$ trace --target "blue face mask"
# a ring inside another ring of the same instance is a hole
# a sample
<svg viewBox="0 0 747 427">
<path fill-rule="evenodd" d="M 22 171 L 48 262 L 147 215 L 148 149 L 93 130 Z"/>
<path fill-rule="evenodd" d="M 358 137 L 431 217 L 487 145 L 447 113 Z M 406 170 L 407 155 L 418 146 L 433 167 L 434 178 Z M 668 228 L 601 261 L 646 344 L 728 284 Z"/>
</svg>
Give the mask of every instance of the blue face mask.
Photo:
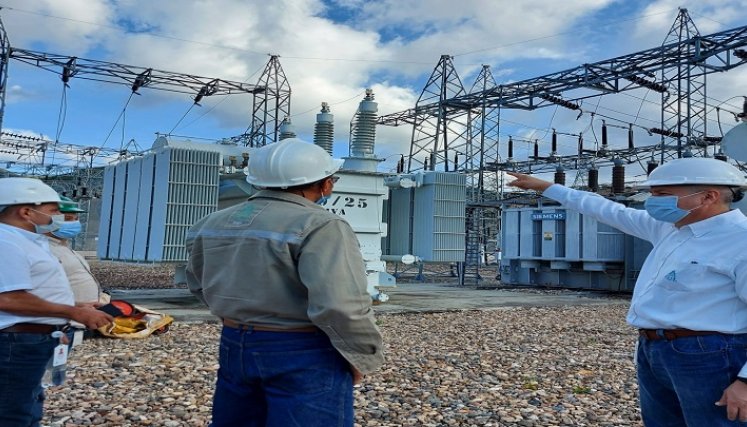
<svg viewBox="0 0 747 427">
<path fill-rule="evenodd" d="M 324 195 L 323 190 L 319 199 L 317 199 L 315 203 L 322 206 L 326 204 L 329 199 L 331 195 L 330 193 L 330 196 Z M 332 180 L 331 181 L 333 186 L 339 179 L 339 176 L 331 176 L 326 179 Z"/>
<path fill-rule="evenodd" d="M 671 196 L 651 196 L 645 201 L 644 206 L 649 215 L 658 220 L 671 223 L 676 223 L 685 218 L 692 211 L 699 208 L 701 206 L 688 210 L 686 210 L 678 207 L 678 202 L 680 198 L 684 198 L 703 193 L 703 191 L 679 197 L 673 195 Z"/>
<path fill-rule="evenodd" d="M 60 228 L 58 230 L 51 232 L 52 235 L 61 239 L 71 239 L 77 236 L 82 230 L 82 226 L 80 221 L 67 221 L 60 224 Z"/>
<path fill-rule="evenodd" d="M 33 211 L 49 217 L 51 218 L 51 222 L 47 224 L 36 224 L 32 222 L 35 228 L 35 232 L 38 234 L 45 234 L 50 233 L 59 229 L 65 218 L 63 214 L 50 215 L 36 210 L 32 209 Z"/>
</svg>

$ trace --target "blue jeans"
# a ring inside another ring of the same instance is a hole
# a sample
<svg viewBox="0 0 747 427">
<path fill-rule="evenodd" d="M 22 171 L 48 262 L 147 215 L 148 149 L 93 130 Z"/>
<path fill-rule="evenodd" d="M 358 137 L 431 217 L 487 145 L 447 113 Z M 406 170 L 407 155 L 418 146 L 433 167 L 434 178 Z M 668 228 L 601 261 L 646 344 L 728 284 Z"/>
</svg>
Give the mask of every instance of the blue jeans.
<svg viewBox="0 0 747 427">
<path fill-rule="evenodd" d="M 39 425 L 42 418 L 44 395 L 41 385 L 41 380 L 48 362 L 53 354 L 54 347 L 59 343 L 59 339 L 52 338 L 50 334 L 22 333 L 0 333 L 0 426 L 7 427 L 34 427 Z"/>
<path fill-rule="evenodd" d="M 223 326 L 219 352 L 219 369 L 213 405 L 212 427 L 335 427 L 353 427 L 353 401 L 352 376 L 349 364 L 334 348 L 325 333 L 283 332 L 270 332 L 234 329 Z"/>
<path fill-rule="evenodd" d="M 637 354 L 637 370 L 641 408 L 643 421 L 646 427 L 696 427 L 747 426 L 747 424 L 728 420 L 725 406 L 720 407 L 715 405 L 724 391 L 736 378 L 738 372 L 747 361 L 747 334 L 741 335 L 709 335 L 677 338 L 673 340 L 650 340 L 640 336 Z"/>
</svg>

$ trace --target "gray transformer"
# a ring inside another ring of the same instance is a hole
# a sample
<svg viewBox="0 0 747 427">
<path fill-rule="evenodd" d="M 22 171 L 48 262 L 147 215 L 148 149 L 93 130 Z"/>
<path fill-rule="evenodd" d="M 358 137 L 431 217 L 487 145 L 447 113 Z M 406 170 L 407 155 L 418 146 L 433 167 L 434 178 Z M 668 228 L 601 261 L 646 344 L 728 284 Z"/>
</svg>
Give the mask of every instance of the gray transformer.
<svg viewBox="0 0 747 427">
<path fill-rule="evenodd" d="M 421 262 L 443 263 L 464 261 L 465 251 L 466 176 L 462 174 L 436 171 L 426 171 L 392 176 L 386 179 L 386 185 L 391 188 L 388 210 L 390 228 L 386 245 L 389 257 L 398 257 L 404 255 L 415 255 Z"/>
<path fill-rule="evenodd" d="M 162 147 L 147 155 L 106 167 L 104 173 L 104 183 L 97 252 L 99 259 L 133 262 L 184 262 L 187 258 L 185 243 L 187 229 L 199 219 L 217 210 L 220 152 L 202 151 L 170 147 Z"/>
<path fill-rule="evenodd" d="M 632 291 L 641 266 L 652 245 L 646 241 L 625 234 L 619 230 L 574 211 L 558 206 L 545 206 L 538 207 L 505 208 L 502 213 L 501 245 L 502 255 L 500 265 L 501 282 L 508 285 L 594 289 L 608 291 Z"/>
</svg>

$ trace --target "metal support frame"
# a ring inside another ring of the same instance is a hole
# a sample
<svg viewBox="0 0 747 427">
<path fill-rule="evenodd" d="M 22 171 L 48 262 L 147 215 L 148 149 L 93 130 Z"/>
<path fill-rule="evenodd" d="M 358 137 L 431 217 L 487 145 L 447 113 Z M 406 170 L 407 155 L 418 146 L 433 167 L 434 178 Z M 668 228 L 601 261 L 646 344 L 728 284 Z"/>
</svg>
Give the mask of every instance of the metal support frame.
<svg viewBox="0 0 747 427">
<path fill-rule="evenodd" d="M 253 147 L 260 147 L 278 141 L 279 137 L 280 126 L 284 119 L 290 116 L 291 106 L 291 89 L 289 83 L 280 63 L 278 55 L 272 55 L 258 81 L 258 86 L 263 87 L 264 91 L 256 92 L 253 103 L 251 129 L 244 144 Z"/>
<path fill-rule="evenodd" d="M 7 89 L 8 69 L 11 47 L 2 21 L 0 19 L 0 132 L 2 128 L 5 109 L 5 100 Z"/>
<path fill-rule="evenodd" d="M 432 105 L 436 107 L 427 109 L 417 109 L 412 121 L 413 128 L 407 168 L 408 172 L 424 169 L 437 170 L 436 166 L 441 163 L 444 171 L 456 170 L 456 161 L 451 168 L 449 154 L 465 154 L 467 143 L 466 133 L 468 128 L 467 111 L 447 107 L 444 101 L 467 93 L 453 65 L 453 58 L 448 55 L 442 55 L 438 63 L 434 69 L 416 104 L 417 106 Z"/>
<path fill-rule="evenodd" d="M 497 164 L 500 160 L 499 149 L 500 107 L 490 107 L 482 104 L 478 115 L 469 110 L 468 143 L 463 162 L 457 165 L 457 170 L 462 171 L 467 175 L 468 201 L 480 203 L 487 198 L 495 198 L 498 193 L 497 173 L 486 169 L 486 164 Z M 496 218 L 493 210 L 474 209 L 468 208 L 466 213 L 465 236 L 465 260 L 459 271 L 460 285 L 472 284 L 477 285 L 480 279 L 480 265 L 487 260 L 482 257 L 487 251 L 488 230 L 494 227 Z M 473 84 L 470 93 L 483 93 L 497 85 L 489 65 L 483 65 L 480 73 Z"/>
<path fill-rule="evenodd" d="M 193 94 L 194 96 L 225 95 L 240 93 L 255 93 L 264 91 L 264 87 L 233 81 L 204 77 L 188 74 L 173 72 L 96 60 L 41 52 L 11 47 L 9 58 L 24 63 L 58 74 L 66 84 L 73 78 L 127 85 L 135 92 L 142 87 L 172 92 Z"/>
<path fill-rule="evenodd" d="M 441 163 L 444 171 L 457 170 L 477 177 L 468 191 L 476 195 L 471 201 L 479 205 L 473 211 L 480 211 L 481 196 L 485 195 L 485 172 L 509 169 L 530 173 L 555 170 L 559 165 L 571 169 L 612 166 L 612 158 L 619 158 L 628 163 L 640 162 L 658 153 L 662 161 L 681 155 L 682 145 L 680 139 L 686 137 L 688 146 L 702 148 L 705 156 L 709 146 L 718 144 L 718 139 L 706 135 L 706 74 L 730 70 L 747 62 L 743 47 L 747 45 L 747 25 L 705 36 L 698 34 L 686 10 L 682 9 L 662 46 L 542 76 L 504 85 L 491 85 L 462 95 L 462 90 L 452 90 L 457 94 L 448 98 L 447 84 L 461 86 L 449 56 L 444 55 L 434 70 L 414 108 L 379 117 L 377 124 L 389 126 L 413 125 L 407 171 L 426 169 L 422 154 L 428 154 L 428 169 L 433 170 Z M 584 151 L 572 156 L 553 155 L 552 159 L 536 159 L 524 162 L 507 162 L 500 159 L 497 141 L 500 113 L 490 109 L 514 109 L 529 110 L 556 105 L 581 111 L 581 101 L 607 94 L 619 93 L 641 88 L 646 88 L 662 94 L 662 129 L 649 131 L 662 134 L 661 143 L 654 146 L 611 149 L 598 152 Z M 496 159 L 485 161 L 492 155 L 489 144 L 476 149 L 488 132 L 491 113 L 496 114 Z M 449 167 L 449 150 L 458 151 L 461 146 L 464 158 L 454 162 L 454 169 Z M 476 169 L 467 166 L 480 164 Z"/>
<path fill-rule="evenodd" d="M 682 43 L 687 40 L 699 39 L 700 35 L 686 8 L 680 8 L 676 19 L 664 41 L 663 46 L 674 45 L 678 48 L 670 53 L 677 59 L 674 67 L 662 67 L 661 74 L 661 80 L 670 83 L 670 90 L 662 93 L 661 112 L 662 142 L 665 135 L 671 135 L 677 142 L 677 156 L 682 157 L 683 147 L 690 150 L 701 145 L 707 135 L 706 130 L 706 72 L 704 64 L 686 60 L 698 56 L 700 47 L 697 43 Z M 701 155 L 708 156 L 708 151 L 703 148 Z"/>
<path fill-rule="evenodd" d="M 739 49 L 747 45 L 747 25 L 706 36 L 696 36 L 654 48 L 526 80 L 497 86 L 490 89 L 425 103 L 422 95 L 415 108 L 380 116 L 377 123 L 381 125 L 396 126 L 407 124 L 418 126 L 426 117 L 440 117 L 447 122 L 452 118 L 456 118 L 468 111 L 478 114 L 483 106 L 528 110 L 557 105 L 558 100 L 575 102 L 612 93 L 619 93 L 643 87 L 662 89 L 674 87 L 683 78 L 695 79 L 711 73 L 727 71 L 747 62 L 747 56 L 741 55 Z M 676 69 L 684 64 L 698 64 L 698 67 L 689 67 L 689 74 L 677 73 L 668 77 L 675 80 L 651 82 L 652 78 L 664 70 Z M 411 144 L 411 157 L 424 150 L 422 141 L 413 137 Z M 432 84 L 433 75 L 425 88 Z M 418 161 L 410 158 L 408 164 Z M 456 135 L 464 134 L 460 128 Z"/>
<path fill-rule="evenodd" d="M 63 144 L 39 137 L 33 137 L 5 132 L 1 132 L 0 137 L 0 153 L 10 154 L 17 156 L 15 160 L 6 162 L 6 170 L 14 166 L 24 166 L 28 168 L 24 174 L 54 175 L 67 174 L 75 170 L 93 168 L 104 164 L 95 164 L 94 159 L 102 159 L 104 163 L 108 160 L 113 161 L 140 155 L 141 151 L 121 150 L 105 147 L 84 146 L 72 144 Z M 49 161 L 54 158 L 55 164 Z M 41 173 L 32 173 L 37 170 Z"/>
</svg>

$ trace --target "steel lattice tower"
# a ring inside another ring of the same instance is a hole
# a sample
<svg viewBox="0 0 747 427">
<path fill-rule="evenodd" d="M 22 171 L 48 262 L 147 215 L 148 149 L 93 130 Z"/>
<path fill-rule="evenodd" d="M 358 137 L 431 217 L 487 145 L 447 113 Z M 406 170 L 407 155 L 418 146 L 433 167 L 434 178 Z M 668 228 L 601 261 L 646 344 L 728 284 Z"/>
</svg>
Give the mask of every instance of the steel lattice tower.
<svg viewBox="0 0 747 427">
<path fill-rule="evenodd" d="M 677 17 L 664 41 L 663 46 L 678 43 L 678 50 L 674 53 L 677 63 L 675 67 L 666 67 L 661 70 L 662 81 L 670 82 L 669 91 L 662 93 L 662 113 L 661 117 L 662 145 L 667 137 L 676 139 L 677 147 L 677 158 L 682 156 L 683 146 L 692 149 L 701 145 L 706 135 L 706 71 L 703 62 L 695 62 L 688 60 L 698 53 L 701 48 L 698 43 L 682 43 L 686 41 L 701 37 L 686 8 L 680 8 Z M 703 149 L 703 155 L 707 155 L 707 150 Z"/>
<path fill-rule="evenodd" d="M 496 163 L 501 159 L 498 153 L 500 117 L 500 106 L 488 106 L 483 102 L 477 111 L 468 110 L 468 139 L 471 143 L 467 145 L 467 151 L 463 163 L 457 165 L 457 170 L 462 171 L 467 175 L 468 197 L 471 202 L 483 202 L 486 196 L 491 199 L 495 198 L 497 193 L 497 185 L 496 172 L 485 171 L 485 165 Z M 468 207 L 466 212 L 465 237 L 466 244 L 465 261 L 460 271 L 460 286 L 469 283 L 477 284 L 480 278 L 481 254 L 487 250 L 486 245 L 489 234 L 489 228 L 495 230 L 496 222 L 496 216 L 494 210 L 477 207 Z M 470 93 L 484 93 L 497 86 L 489 65 L 483 65 L 482 69 L 471 88 Z"/>
<path fill-rule="evenodd" d="M 494 196 L 497 192 L 497 181 L 494 174 L 485 170 L 485 165 L 500 162 L 499 147 L 500 113 L 500 106 L 489 106 L 482 102 L 477 113 L 473 111 L 468 111 L 469 123 L 469 134 L 468 141 L 472 142 L 467 146 L 466 156 L 463 164 L 458 165 L 458 169 L 468 173 L 468 185 L 474 188 L 471 201 L 483 201 L 486 191 Z M 483 65 L 482 69 L 471 88 L 470 93 L 486 93 L 497 86 L 489 65 Z"/>
<path fill-rule="evenodd" d="M 278 141 L 280 125 L 285 117 L 290 117 L 291 99 L 291 88 L 280 63 L 278 55 L 272 55 L 258 81 L 257 86 L 264 87 L 265 91 L 254 94 L 252 114 L 252 122 L 247 145 L 253 147 L 260 147 Z"/>
<path fill-rule="evenodd" d="M 2 129 L 5 105 L 5 100 L 7 85 L 8 69 L 11 47 L 2 21 L 0 19 L 0 132 Z"/>
<path fill-rule="evenodd" d="M 425 168 L 427 162 L 427 170 L 436 170 L 437 164 L 443 164 L 443 171 L 456 170 L 458 161 L 454 162 L 451 168 L 449 154 L 464 155 L 467 144 L 467 111 L 449 107 L 445 104 L 446 100 L 465 94 L 466 92 L 453 65 L 453 58 L 448 55 L 442 55 L 416 103 L 416 107 L 435 104 L 437 108 L 419 111 L 414 119 L 410 150 L 408 161 L 408 172 Z"/>
</svg>

